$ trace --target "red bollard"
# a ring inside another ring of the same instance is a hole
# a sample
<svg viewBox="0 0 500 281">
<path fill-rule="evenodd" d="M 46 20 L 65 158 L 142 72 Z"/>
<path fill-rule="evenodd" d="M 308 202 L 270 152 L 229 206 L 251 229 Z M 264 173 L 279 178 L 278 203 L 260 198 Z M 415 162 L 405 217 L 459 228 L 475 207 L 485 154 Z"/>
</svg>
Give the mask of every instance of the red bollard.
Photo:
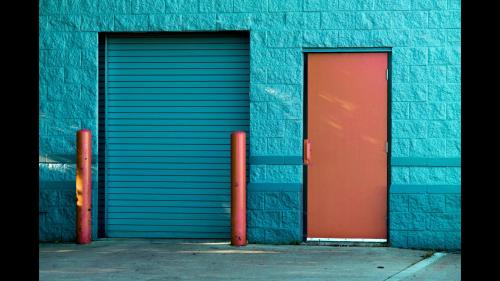
<svg viewBox="0 0 500 281">
<path fill-rule="evenodd" d="M 91 147 L 92 143 L 91 130 L 84 129 L 77 132 L 77 161 L 76 184 L 76 197 L 77 201 L 76 210 L 77 214 L 76 227 L 76 240 L 78 244 L 87 244 L 91 242 L 91 183 L 92 179 L 91 172 L 91 157 L 92 151 Z"/>
<path fill-rule="evenodd" d="M 231 235 L 231 245 L 236 246 L 243 246 L 247 245 L 246 230 L 246 133 L 244 132 L 238 131 L 231 134 L 231 224 L 232 228 Z"/>
</svg>

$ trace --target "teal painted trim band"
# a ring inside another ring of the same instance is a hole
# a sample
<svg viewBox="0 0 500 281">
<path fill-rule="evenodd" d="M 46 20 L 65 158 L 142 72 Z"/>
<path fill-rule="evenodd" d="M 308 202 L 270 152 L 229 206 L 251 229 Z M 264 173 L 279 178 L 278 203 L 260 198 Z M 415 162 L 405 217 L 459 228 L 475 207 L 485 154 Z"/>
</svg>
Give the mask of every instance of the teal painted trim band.
<svg viewBox="0 0 500 281">
<path fill-rule="evenodd" d="M 252 156 L 248 158 L 251 165 L 302 165 L 303 161 L 301 156 Z"/>
<path fill-rule="evenodd" d="M 247 192 L 264 192 L 281 191 L 302 192 L 302 184 L 292 183 L 249 183 L 247 187 Z"/>
<path fill-rule="evenodd" d="M 39 163 L 44 164 L 56 163 L 57 164 L 76 164 L 76 155 L 70 154 L 47 154 L 49 155 L 45 155 L 39 156 Z M 97 165 L 98 161 L 98 154 L 92 154 L 92 165 Z"/>
<path fill-rule="evenodd" d="M 374 48 L 366 47 L 354 47 L 352 48 L 304 48 L 303 51 L 305 53 L 319 53 L 323 52 L 330 53 L 337 53 L 350 52 L 348 53 L 357 52 L 392 52 L 392 48 L 390 47 L 372 47 Z"/>
<path fill-rule="evenodd" d="M 391 166 L 420 166 L 441 167 L 461 167 L 461 158 L 458 157 L 454 158 L 428 158 L 406 157 L 395 157 L 391 159 Z"/>
<path fill-rule="evenodd" d="M 390 194 L 403 193 L 457 193 L 461 193 L 461 185 L 409 185 L 399 184 L 395 184 L 390 187 Z"/>
</svg>

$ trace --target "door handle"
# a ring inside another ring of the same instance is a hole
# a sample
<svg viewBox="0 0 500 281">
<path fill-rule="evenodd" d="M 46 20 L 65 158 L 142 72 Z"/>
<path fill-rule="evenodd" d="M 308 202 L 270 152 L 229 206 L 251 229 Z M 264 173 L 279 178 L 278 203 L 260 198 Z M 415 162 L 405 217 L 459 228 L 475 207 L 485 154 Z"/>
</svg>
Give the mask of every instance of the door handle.
<svg viewBox="0 0 500 281">
<path fill-rule="evenodd" d="M 304 157 L 303 162 L 304 160 L 304 165 L 309 165 L 311 162 L 311 141 L 309 139 L 305 139 L 304 142 Z"/>
</svg>

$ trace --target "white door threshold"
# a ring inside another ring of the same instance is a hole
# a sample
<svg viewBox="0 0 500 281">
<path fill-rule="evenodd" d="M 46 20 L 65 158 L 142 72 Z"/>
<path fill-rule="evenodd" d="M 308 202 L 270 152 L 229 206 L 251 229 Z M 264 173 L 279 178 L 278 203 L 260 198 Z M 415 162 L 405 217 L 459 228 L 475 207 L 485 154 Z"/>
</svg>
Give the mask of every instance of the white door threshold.
<svg viewBox="0 0 500 281">
<path fill-rule="evenodd" d="M 366 238 L 368 239 L 360 238 L 309 238 L 308 236 L 307 241 L 310 242 L 359 242 L 370 243 L 370 242 L 377 243 L 382 243 L 387 242 L 387 239 L 374 239 Z"/>
</svg>

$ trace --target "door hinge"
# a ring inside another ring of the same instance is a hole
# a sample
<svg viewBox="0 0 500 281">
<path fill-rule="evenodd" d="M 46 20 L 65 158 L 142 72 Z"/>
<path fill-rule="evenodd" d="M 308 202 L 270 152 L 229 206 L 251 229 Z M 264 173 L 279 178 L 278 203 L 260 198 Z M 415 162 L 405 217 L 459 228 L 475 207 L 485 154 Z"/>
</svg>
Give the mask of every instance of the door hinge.
<svg viewBox="0 0 500 281">
<path fill-rule="evenodd" d="M 389 77 L 388 70 L 388 69 L 386 69 L 386 79 L 388 82 L 388 75 Z"/>
<path fill-rule="evenodd" d="M 385 144 L 385 151 L 387 154 L 389 150 L 388 143 L 387 141 Z"/>
</svg>

